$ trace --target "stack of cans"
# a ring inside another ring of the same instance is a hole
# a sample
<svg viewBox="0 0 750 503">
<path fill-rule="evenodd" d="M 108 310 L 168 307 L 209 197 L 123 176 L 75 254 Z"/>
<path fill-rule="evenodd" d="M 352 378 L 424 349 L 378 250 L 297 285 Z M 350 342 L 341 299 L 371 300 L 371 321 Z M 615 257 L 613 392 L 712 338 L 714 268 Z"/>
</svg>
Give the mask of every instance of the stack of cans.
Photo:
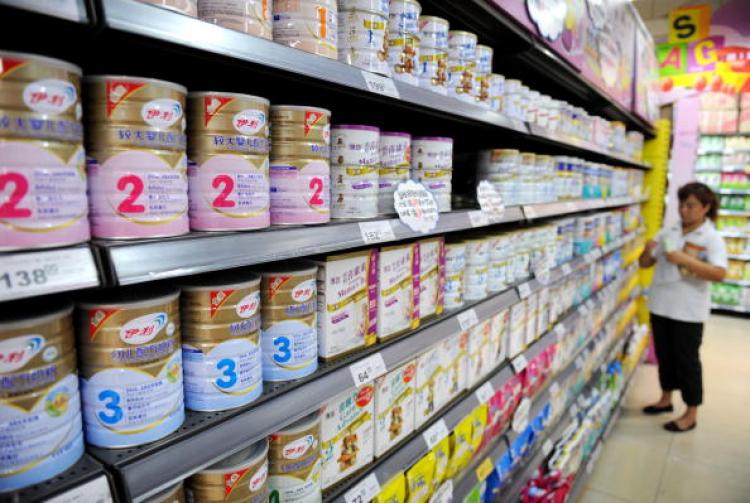
<svg viewBox="0 0 750 503">
<path fill-rule="evenodd" d="M 464 299 L 469 300 L 477 300 L 485 298 L 488 293 L 489 242 L 487 238 L 480 236 L 466 239 L 466 266 L 464 272 Z"/>
<path fill-rule="evenodd" d="M 269 445 L 267 439 L 263 439 L 255 444 L 231 456 L 214 465 L 200 471 L 190 477 L 187 482 L 190 501 L 210 503 L 237 503 L 266 501 L 268 497 L 268 471 L 269 467 L 268 456 Z"/>
<path fill-rule="evenodd" d="M 491 82 L 490 77 L 492 73 L 492 64 L 494 49 L 488 46 L 480 44 L 476 46 L 476 67 L 474 91 L 477 104 L 486 108 L 491 108 Z"/>
<path fill-rule="evenodd" d="M 288 46 L 332 59 L 337 59 L 338 55 L 338 14 L 336 0 L 273 0 L 273 40 Z"/>
<path fill-rule="evenodd" d="M 4 117 L 0 124 L 0 180 L 4 191 L 1 220 L 4 225 L 0 226 L 0 250 L 67 245 L 89 240 L 88 203 L 86 195 L 85 158 L 82 144 L 84 131 L 81 122 L 80 86 L 81 69 L 64 61 L 27 54 L 0 52 L 0 113 Z"/>
<path fill-rule="evenodd" d="M 338 34 L 338 60 L 368 71 L 388 76 L 390 72 L 388 61 L 388 26 L 389 0 L 338 0 L 339 17 Z"/>
<path fill-rule="evenodd" d="M 449 24 L 447 20 L 434 16 L 420 16 L 419 23 L 420 44 L 419 49 L 419 86 L 433 91 L 443 95 L 447 95 L 448 89 L 448 42 Z"/>
<path fill-rule="evenodd" d="M 415 86 L 419 85 L 419 36 L 418 21 L 421 10 L 420 4 L 415 0 L 390 0 L 389 6 L 388 59 L 391 73 L 394 79 L 408 83 Z"/>
<path fill-rule="evenodd" d="M 311 107 L 280 105 L 271 107 L 272 137 L 270 172 L 270 182 L 271 224 L 318 224 L 330 221 L 330 111 Z"/>
<path fill-rule="evenodd" d="M 477 61 L 476 54 L 478 38 L 476 34 L 464 31 L 457 31 L 451 30 L 449 34 L 448 69 L 448 95 L 470 103 L 475 103 L 475 78 Z"/>
<path fill-rule="evenodd" d="M 309 415 L 273 434 L 269 438 L 269 449 L 268 456 L 269 460 L 268 483 L 270 494 L 269 500 L 281 503 L 318 503 L 322 502 L 321 485 L 321 441 L 320 430 L 321 422 L 320 415 L 317 411 Z"/>
<path fill-rule="evenodd" d="M 202 92 L 189 94 L 188 150 L 190 162 L 188 173 L 190 226 L 195 230 L 247 230 L 268 227 L 270 223 L 269 200 L 269 103 L 266 99 L 242 94 L 215 92 Z"/>
<path fill-rule="evenodd" d="M 86 110 L 88 169 L 92 232 L 96 238 L 137 238 L 171 236 L 183 234 L 189 231 L 186 142 L 184 110 L 187 90 L 181 85 L 159 80 L 135 77 L 100 76 L 86 78 Z"/>
<path fill-rule="evenodd" d="M 272 38 L 271 9 L 271 2 L 267 0 L 198 0 L 198 16 L 201 20 L 222 26 L 269 40 Z"/>
<path fill-rule="evenodd" d="M 411 179 L 422 184 L 432 193 L 436 200 L 439 212 L 447 212 L 451 210 L 453 139 L 445 137 L 415 137 L 413 142 Z"/>
<path fill-rule="evenodd" d="M 490 108 L 495 111 L 502 113 L 503 109 L 504 92 L 505 84 L 505 79 L 504 75 L 492 73 L 489 77 Z"/>
<path fill-rule="evenodd" d="M 477 181 L 485 180 L 489 181 L 501 196 L 505 205 L 513 205 L 518 204 L 517 191 L 517 168 L 520 158 L 520 151 L 512 149 L 493 149 L 480 152 L 478 160 L 477 173 Z"/>
<path fill-rule="evenodd" d="M 333 127 L 331 131 L 331 176 L 332 180 L 331 191 L 331 217 L 338 219 L 361 218 L 375 218 L 378 214 L 378 205 L 380 150 L 380 130 L 376 127 L 364 125 L 339 125 Z"/>
<path fill-rule="evenodd" d="M 444 290 L 444 307 L 449 310 L 463 306 L 464 279 L 464 270 L 466 266 L 466 242 L 462 240 L 457 241 L 448 241 L 445 245 L 445 254 L 446 258 L 445 267 L 445 274 L 446 278 Z"/>
<path fill-rule="evenodd" d="M 495 234 L 488 237 L 489 243 L 488 268 L 488 274 L 487 289 L 489 293 L 495 293 L 503 291 L 509 286 L 510 282 L 508 279 L 508 260 L 510 253 L 510 238 L 508 234 Z"/>
<path fill-rule="evenodd" d="M 378 214 L 385 215 L 394 213 L 394 206 L 393 195 L 399 184 L 409 179 L 409 172 L 411 165 L 411 135 L 403 132 L 381 132 L 380 139 L 380 159 L 378 205 Z"/>
</svg>

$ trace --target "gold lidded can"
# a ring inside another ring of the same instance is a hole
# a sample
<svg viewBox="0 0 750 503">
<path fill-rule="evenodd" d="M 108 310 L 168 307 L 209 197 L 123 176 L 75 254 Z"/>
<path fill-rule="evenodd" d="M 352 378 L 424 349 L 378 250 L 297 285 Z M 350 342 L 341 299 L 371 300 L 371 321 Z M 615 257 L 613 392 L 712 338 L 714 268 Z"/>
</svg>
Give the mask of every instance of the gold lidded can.
<svg viewBox="0 0 750 503">
<path fill-rule="evenodd" d="M 79 302 L 76 317 L 77 334 L 81 359 L 81 389 L 87 440 L 90 444 L 108 448 L 132 446 L 162 438 L 179 427 L 184 419 L 182 359 L 178 291 L 172 288 L 153 286 L 146 291 L 141 286 L 123 288 L 109 292 L 100 292 Z"/>
<path fill-rule="evenodd" d="M 181 307 L 183 326 L 183 357 L 186 407 L 191 410 L 206 411 L 225 410 L 250 403 L 263 393 L 262 381 L 260 335 L 261 322 L 260 311 L 260 277 L 251 273 L 212 274 L 187 280 L 182 284 Z"/>
<path fill-rule="evenodd" d="M 316 411 L 272 434 L 269 438 L 269 478 L 268 483 L 271 494 L 270 501 L 312 503 L 321 501 L 321 451 L 320 428 L 320 413 Z"/>
<path fill-rule="evenodd" d="M 148 499 L 145 503 L 186 503 L 184 485 L 182 481 L 177 484 L 154 496 Z"/>
<path fill-rule="evenodd" d="M 203 503 L 257 503 L 266 502 L 268 495 L 268 486 L 267 482 L 269 469 L 268 457 L 269 445 L 266 438 L 249 447 L 242 450 L 218 463 L 196 473 L 189 478 L 187 484 L 192 501 Z"/>
<path fill-rule="evenodd" d="M 307 106 L 285 105 L 272 105 L 271 110 L 271 134 L 274 142 L 278 140 L 287 141 L 298 141 L 321 142 L 327 145 L 330 141 L 330 128 L 331 112 L 326 109 Z"/>
</svg>

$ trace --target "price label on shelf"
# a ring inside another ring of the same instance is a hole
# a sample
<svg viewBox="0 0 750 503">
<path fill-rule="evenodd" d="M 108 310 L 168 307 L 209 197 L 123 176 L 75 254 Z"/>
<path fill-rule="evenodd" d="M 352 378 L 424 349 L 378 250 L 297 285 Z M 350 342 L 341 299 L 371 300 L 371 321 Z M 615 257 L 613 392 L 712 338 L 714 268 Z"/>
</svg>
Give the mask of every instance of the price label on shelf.
<svg viewBox="0 0 750 503">
<path fill-rule="evenodd" d="M 570 407 L 569 409 L 571 418 L 577 418 L 579 411 L 578 407 L 574 402 Z"/>
<path fill-rule="evenodd" d="M 529 283 L 527 282 L 519 285 L 518 286 L 518 292 L 521 299 L 525 299 L 530 296 L 531 292 L 531 288 Z"/>
<path fill-rule="evenodd" d="M 549 389 L 549 393 L 552 395 L 557 395 L 559 391 L 559 385 L 557 382 L 553 382 L 550 386 Z"/>
<path fill-rule="evenodd" d="M 554 329 L 554 333 L 556 334 L 558 341 L 564 336 L 566 332 L 566 328 L 562 322 L 561 322 L 556 325 Z"/>
<path fill-rule="evenodd" d="M 428 448 L 429 451 L 442 440 L 450 434 L 444 419 L 441 419 L 431 426 L 423 433 L 423 437 Z"/>
<path fill-rule="evenodd" d="M 112 503 L 113 500 L 108 482 L 106 476 L 102 475 L 91 481 L 75 487 L 67 491 L 52 498 L 45 500 L 49 503 Z"/>
<path fill-rule="evenodd" d="M 400 98 L 400 95 L 395 85 L 394 81 L 390 78 L 368 72 L 363 70 L 362 73 L 365 83 L 369 91 L 379 94 L 396 98 Z"/>
<path fill-rule="evenodd" d="M 386 373 L 387 369 L 381 353 L 378 352 L 362 360 L 352 363 L 349 367 L 355 386 L 361 386 L 370 382 L 382 375 Z"/>
<path fill-rule="evenodd" d="M 375 498 L 381 489 L 379 482 L 375 473 L 373 472 L 366 477 L 351 489 L 344 494 L 345 503 L 368 503 Z"/>
<path fill-rule="evenodd" d="M 372 244 L 387 241 L 393 241 L 396 239 L 391 225 L 389 220 L 379 220 L 381 221 L 365 222 L 360 222 L 359 227 L 362 239 L 365 244 Z"/>
<path fill-rule="evenodd" d="M 491 382 L 487 381 L 481 386 L 476 390 L 475 394 L 480 404 L 489 402 L 489 400 L 495 395 L 495 390 Z"/>
<path fill-rule="evenodd" d="M 426 233 L 432 230 L 436 227 L 439 217 L 438 207 L 435 198 L 423 185 L 412 180 L 408 180 L 399 184 L 394 194 L 394 207 L 401 221 L 412 230 L 416 232 Z"/>
<path fill-rule="evenodd" d="M 545 457 L 549 455 L 552 451 L 554 447 L 553 443 L 552 443 L 551 439 L 547 438 L 544 442 L 542 446 L 542 450 L 543 454 Z"/>
<path fill-rule="evenodd" d="M 73 248 L 47 251 L 0 254 L 0 301 L 8 300 L 69 290 L 90 287 L 100 285 L 97 270 L 91 250 L 87 247 Z"/>
<path fill-rule="evenodd" d="M 478 318 L 475 310 L 472 308 L 462 312 L 457 315 L 458 322 L 460 326 L 462 331 L 466 331 L 478 323 Z"/>
<path fill-rule="evenodd" d="M 494 465 L 488 456 L 482 462 L 476 469 L 475 472 L 477 477 L 477 481 L 480 482 L 488 478 L 494 469 Z"/>
<path fill-rule="evenodd" d="M 566 262 L 567 263 L 562 264 L 561 268 L 563 276 L 565 276 L 570 275 L 572 271 L 571 268 L 570 264 Z"/>
<path fill-rule="evenodd" d="M 474 210 L 468 212 L 468 216 L 472 227 L 481 227 L 489 225 L 491 223 L 489 218 L 487 214 L 480 210 Z"/>
<path fill-rule="evenodd" d="M 515 373 L 517 374 L 523 371 L 527 367 L 528 361 L 523 353 L 512 360 L 511 364 Z"/>
<path fill-rule="evenodd" d="M 536 208 L 533 206 L 528 205 L 524 205 L 523 207 L 523 211 L 524 215 L 527 219 L 532 219 L 536 218 L 537 214 Z"/>
<path fill-rule="evenodd" d="M 596 260 L 602 257 L 603 255 L 602 250 L 599 248 L 595 248 L 592 253 L 594 257 L 594 260 Z"/>
<path fill-rule="evenodd" d="M 493 184 L 487 180 L 483 180 L 477 185 L 476 196 L 483 213 L 484 213 L 488 216 L 490 220 L 498 220 L 502 219 L 504 213 L 505 207 L 502 196 L 498 193 Z"/>
</svg>

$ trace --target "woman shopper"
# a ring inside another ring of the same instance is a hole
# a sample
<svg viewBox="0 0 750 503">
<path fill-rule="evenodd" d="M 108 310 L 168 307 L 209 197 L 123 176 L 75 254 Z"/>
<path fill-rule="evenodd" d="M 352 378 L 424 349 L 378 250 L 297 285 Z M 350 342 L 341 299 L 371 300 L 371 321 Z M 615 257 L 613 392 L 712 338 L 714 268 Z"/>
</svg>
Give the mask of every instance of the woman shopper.
<svg viewBox="0 0 750 503">
<path fill-rule="evenodd" d="M 659 232 L 654 240 L 648 242 L 639 260 L 640 267 L 656 266 L 649 298 L 652 330 L 658 363 L 659 377 L 662 393 L 659 401 L 644 408 L 643 412 L 650 415 L 673 411 L 672 394 L 675 389 L 680 391 L 688 409 L 681 417 L 665 424 L 664 429 L 673 432 L 686 432 L 697 426 L 697 410 L 703 399 L 702 371 L 699 353 L 704 323 L 710 315 L 710 282 L 722 281 L 726 275 L 727 259 L 725 244 L 713 225 L 718 213 L 718 199 L 710 188 L 700 183 L 688 183 L 678 190 L 680 223 Z"/>
</svg>

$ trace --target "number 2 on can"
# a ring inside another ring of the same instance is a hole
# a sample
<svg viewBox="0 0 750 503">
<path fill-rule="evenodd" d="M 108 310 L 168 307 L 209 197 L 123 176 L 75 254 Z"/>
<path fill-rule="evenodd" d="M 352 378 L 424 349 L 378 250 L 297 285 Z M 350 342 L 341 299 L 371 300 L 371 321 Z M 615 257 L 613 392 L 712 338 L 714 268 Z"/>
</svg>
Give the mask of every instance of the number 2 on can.
<svg viewBox="0 0 750 503">
<path fill-rule="evenodd" d="M 0 204 L 0 218 L 29 218 L 32 214 L 31 209 L 27 208 L 19 208 L 17 207 L 28 192 L 29 188 L 28 180 L 22 174 L 14 172 L 10 172 L 0 175 L 0 191 L 3 191 L 8 185 L 12 185 L 13 189 L 7 199 Z"/>
<path fill-rule="evenodd" d="M 324 189 L 324 183 L 322 179 L 323 178 L 315 177 L 310 180 L 309 184 L 309 188 L 314 191 L 308 203 L 312 206 L 320 206 L 325 204 L 325 200 L 320 196 Z"/>
<path fill-rule="evenodd" d="M 290 342 L 289 338 L 285 337 L 278 337 L 273 340 L 273 343 L 276 349 L 272 359 L 277 363 L 284 363 L 288 362 L 291 358 L 292 354 L 290 348 Z"/>
<path fill-rule="evenodd" d="M 145 206 L 141 204 L 136 204 L 136 201 L 144 191 L 144 185 L 143 181 L 139 176 L 130 174 L 122 177 L 117 181 L 117 189 L 122 192 L 126 191 L 128 187 L 132 187 L 129 194 L 126 197 L 117 207 L 117 211 L 121 213 L 145 213 Z"/>
<path fill-rule="evenodd" d="M 235 184 L 233 179 L 229 175 L 223 174 L 215 177 L 212 182 L 212 187 L 215 189 L 223 186 L 220 194 L 213 200 L 213 206 L 217 208 L 230 208 L 235 207 L 236 202 L 228 199 L 234 189 Z"/>
</svg>

